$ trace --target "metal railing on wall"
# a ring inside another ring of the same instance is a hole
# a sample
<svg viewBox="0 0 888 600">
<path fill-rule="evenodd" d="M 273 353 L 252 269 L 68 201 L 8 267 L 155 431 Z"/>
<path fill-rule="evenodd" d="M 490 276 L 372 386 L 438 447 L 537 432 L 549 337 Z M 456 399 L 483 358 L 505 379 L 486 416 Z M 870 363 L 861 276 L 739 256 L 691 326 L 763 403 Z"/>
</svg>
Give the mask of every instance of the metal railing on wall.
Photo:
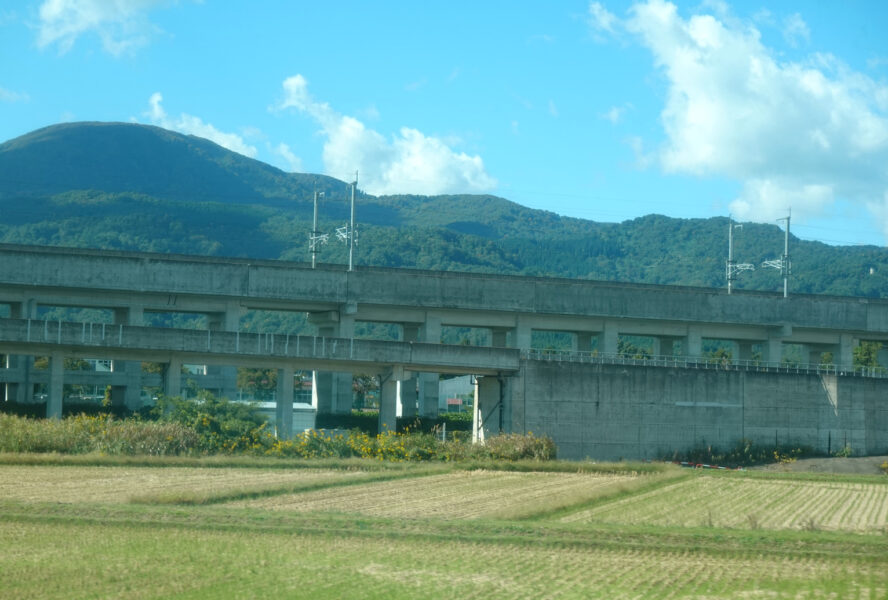
<svg viewBox="0 0 888 600">
<path fill-rule="evenodd" d="M 884 367 L 870 367 L 840 368 L 833 364 L 790 363 L 755 360 L 738 360 L 710 357 L 692 357 L 668 355 L 648 356 L 627 355 L 616 353 L 601 353 L 594 351 L 568 351 L 544 349 L 522 350 L 521 357 L 527 359 L 544 361 L 612 365 L 619 365 L 728 371 L 745 371 L 802 374 L 825 374 L 879 378 L 888 378 L 888 370 Z"/>
</svg>

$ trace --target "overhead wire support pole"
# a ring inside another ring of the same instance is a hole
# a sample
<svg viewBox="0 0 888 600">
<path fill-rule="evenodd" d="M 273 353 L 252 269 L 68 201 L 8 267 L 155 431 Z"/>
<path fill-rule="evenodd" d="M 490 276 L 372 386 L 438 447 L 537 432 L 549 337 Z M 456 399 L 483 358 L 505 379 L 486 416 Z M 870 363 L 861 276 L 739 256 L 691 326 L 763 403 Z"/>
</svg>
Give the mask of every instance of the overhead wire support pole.
<svg viewBox="0 0 888 600">
<path fill-rule="evenodd" d="M 729 295 L 733 292 L 733 283 L 736 279 L 739 272 L 750 270 L 754 270 L 754 265 L 747 263 L 735 263 L 733 253 L 733 233 L 735 228 L 741 229 L 743 224 L 735 224 L 729 215 L 729 246 L 728 259 L 726 265 L 727 290 Z"/>
<path fill-rule="evenodd" d="M 349 271 L 353 271 L 353 259 L 356 233 L 355 228 L 355 196 L 358 179 L 358 171 L 356 170 L 355 175 L 355 179 L 352 184 L 351 197 L 350 231 L 349 240 Z"/>
<path fill-rule="evenodd" d="M 784 251 L 779 260 L 774 260 L 764 261 L 763 266 L 780 269 L 783 279 L 783 297 L 788 299 L 788 282 L 791 271 L 791 263 L 789 251 L 789 245 L 791 210 L 785 218 L 776 219 L 779 221 L 786 221 Z"/>
<path fill-rule="evenodd" d="M 344 226 L 336 229 L 336 235 L 338 239 L 348 245 L 349 262 L 347 270 L 352 271 L 354 267 L 354 247 L 356 243 L 357 234 L 355 222 L 355 196 L 358 179 L 358 173 L 356 170 L 354 182 L 350 184 L 351 186 L 351 209 L 350 222 Z"/>
<path fill-rule="evenodd" d="M 318 251 L 318 246 L 322 244 L 326 244 L 330 234 L 321 234 L 318 228 L 318 200 L 320 196 L 325 196 L 324 192 L 320 192 L 314 191 L 314 202 L 313 225 L 312 231 L 309 237 L 309 243 L 312 260 L 312 268 L 316 268 L 316 259 Z"/>
</svg>

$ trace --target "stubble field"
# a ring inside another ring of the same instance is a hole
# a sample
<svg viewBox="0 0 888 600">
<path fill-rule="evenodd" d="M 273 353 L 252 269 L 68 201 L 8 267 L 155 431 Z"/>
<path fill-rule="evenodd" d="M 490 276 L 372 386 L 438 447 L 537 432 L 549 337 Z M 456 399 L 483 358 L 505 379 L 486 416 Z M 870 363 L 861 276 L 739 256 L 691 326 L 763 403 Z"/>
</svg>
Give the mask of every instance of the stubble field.
<svg viewBox="0 0 888 600">
<path fill-rule="evenodd" d="M 354 465 L 288 469 L 260 464 L 239 467 L 114 465 L 109 459 L 107 466 L 3 465 L 0 474 L 0 598 L 255 598 L 273 596 L 292 598 L 888 598 L 888 540 L 886 514 L 888 479 L 847 476 L 814 477 L 780 474 L 703 473 L 667 468 L 525 465 L 516 470 L 409 466 L 393 471 Z"/>
</svg>

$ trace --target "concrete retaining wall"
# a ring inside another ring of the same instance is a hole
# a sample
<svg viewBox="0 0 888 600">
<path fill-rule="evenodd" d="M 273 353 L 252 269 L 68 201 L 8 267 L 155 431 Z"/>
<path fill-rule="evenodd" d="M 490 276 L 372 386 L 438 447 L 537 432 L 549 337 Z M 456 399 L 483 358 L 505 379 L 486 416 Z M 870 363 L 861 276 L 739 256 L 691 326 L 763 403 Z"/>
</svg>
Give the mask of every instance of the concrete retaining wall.
<svg viewBox="0 0 888 600">
<path fill-rule="evenodd" d="M 505 430 L 549 435 L 557 443 L 560 458 L 613 460 L 662 458 L 674 451 L 710 446 L 726 450 L 745 438 L 762 445 L 784 444 L 809 446 L 826 453 L 849 445 L 857 453 L 876 454 L 888 452 L 888 380 L 830 375 L 803 375 L 730 370 L 717 371 L 523 360 L 520 374 L 504 379 L 509 401 L 505 406 Z"/>
</svg>

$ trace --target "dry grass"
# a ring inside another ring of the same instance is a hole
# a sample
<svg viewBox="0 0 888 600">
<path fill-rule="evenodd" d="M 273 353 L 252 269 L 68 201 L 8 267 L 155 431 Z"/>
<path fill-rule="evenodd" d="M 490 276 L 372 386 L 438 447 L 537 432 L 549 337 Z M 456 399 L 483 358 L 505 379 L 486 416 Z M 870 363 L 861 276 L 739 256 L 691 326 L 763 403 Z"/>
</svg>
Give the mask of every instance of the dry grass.
<svg viewBox="0 0 888 600">
<path fill-rule="evenodd" d="M 829 481 L 711 476 L 702 475 L 668 485 L 661 488 L 594 507 L 562 518 L 566 522 L 606 522 L 628 524 L 688 526 L 705 526 L 761 529 L 817 529 L 878 534 L 888 528 L 888 484 L 846 481 Z"/>
<path fill-rule="evenodd" d="M 83 502 L 124 503 L 136 498 L 173 496 L 196 493 L 213 494 L 248 489 L 260 489 L 297 483 L 306 485 L 327 482 L 331 484 L 369 475 L 365 472 L 355 471 L 302 469 L 289 471 L 241 468 L 133 467 L 91 467 L 29 466 L 0 465 L 0 498 L 29 502 L 49 502 L 78 503 Z"/>
<path fill-rule="evenodd" d="M 638 479 L 635 475 L 520 472 L 477 470 L 443 474 L 407 480 L 373 483 L 351 486 L 347 489 L 330 489 L 237 502 L 229 505 L 273 510 L 343 512 L 382 517 L 462 519 L 483 517 L 514 518 L 547 511 L 570 504 L 584 502 L 600 495 L 602 491 Z"/>
</svg>

